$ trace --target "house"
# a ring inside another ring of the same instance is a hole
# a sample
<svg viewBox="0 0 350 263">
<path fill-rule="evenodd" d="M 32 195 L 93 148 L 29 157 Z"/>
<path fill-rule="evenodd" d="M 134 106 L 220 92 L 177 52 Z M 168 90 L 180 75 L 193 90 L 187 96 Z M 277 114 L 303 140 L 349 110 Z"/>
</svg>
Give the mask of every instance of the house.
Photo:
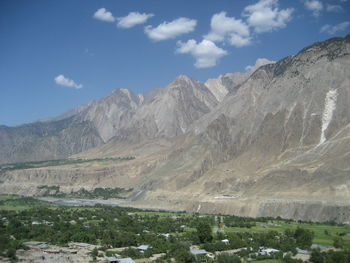
<svg viewBox="0 0 350 263">
<path fill-rule="evenodd" d="M 68 244 L 70 248 L 76 249 L 77 248 L 90 248 L 91 245 L 87 243 L 78 243 L 72 242 Z"/>
<path fill-rule="evenodd" d="M 268 249 L 261 249 L 261 251 L 255 254 L 260 255 L 271 255 L 277 252 L 279 252 L 279 250 L 271 248 L 266 248 Z"/>
<path fill-rule="evenodd" d="M 229 243 L 229 240 L 227 239 L 223 239 L 225 240 L 221 240 L 223 244 L 224 243 L 226 245 L 230 244 Z"/>
<path fill-rule="evenodd" d="M 309 255 L 311 253 L 309 251 L 300 249 L 298 248 L 296 248 L 297 254 Z"/>
<path fill-rule="evenodd" d="M 202 249 L 191 249 L 190 251 L 192 255 L 196 256 L 201 255 L 207 255 L 208 253 L 206 250 Z"/>
<path fill-rule="evenodd" d="M 321 251 L 325 251 L 329 250 L 329 247 L 316 244 L 312 244 L 310 248 L 312 249 L 316 249 Z"/>
<path fill-rule="evenodd" d="M 108 263 L 118 263 L 118 259 L 115 257 L 107 257 L 106 260 Z"/>
<path fill-rule="evenodd" d="M 152 248 L 150 245 L 139 245 L 141 246 L 137 247 L 138 250 L 145 251 Z"/>
<path fill-rule="evenodd" d="M 85 247 L 89 247 L 90 245 L 91 244 L 83 243 L 78 243 L 77 246 L 85 248 Z"/>
<path fill-rule="evenodd" d="M 117 260 L 119 261 L 117 262 L 122 263 L 135 263 L 132 258 L 122 258 Z"/>
<path fill-rule="evenodd" d="M 47 249 L 50 247 L 46 244 L 44 243 L 37 246 L 39 247 L 37 248 L 42 249 Z"/>
</svg>

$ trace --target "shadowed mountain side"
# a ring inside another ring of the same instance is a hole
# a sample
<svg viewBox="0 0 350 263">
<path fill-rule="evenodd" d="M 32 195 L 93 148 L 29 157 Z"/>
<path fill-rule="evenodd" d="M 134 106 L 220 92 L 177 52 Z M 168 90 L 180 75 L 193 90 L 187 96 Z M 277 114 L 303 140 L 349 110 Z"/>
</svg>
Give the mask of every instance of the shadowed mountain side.
<svg viewBox="0 0 350 263">
<path fill-rule="evenodd" d="M 100 145 L 104 142 L 97 133 L 91 122 L 87 121 L 76 123 L 72 122 L 71 118 L 45 123 L 38 122 L 33 124 L 24 125 L 13 127 L 0 126 L 0 163 L 21 162 L 29 160 L 37 161 L 43 159 L 43 155 L 47 159 L 60 159 L 64 158 L 68 155 L 87 150 L 88 149 Z"/>
</svg>

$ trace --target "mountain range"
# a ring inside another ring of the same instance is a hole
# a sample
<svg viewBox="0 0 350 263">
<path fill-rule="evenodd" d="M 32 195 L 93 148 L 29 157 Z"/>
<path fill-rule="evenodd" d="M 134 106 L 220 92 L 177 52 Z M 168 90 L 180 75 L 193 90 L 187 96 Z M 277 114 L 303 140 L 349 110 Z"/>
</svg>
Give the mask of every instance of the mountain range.
<svg viewBox="0 0 350 263">
<path fill-rule="evenodd" d="M 88 159 L 127 156 L 134 156 L 135 159 L 125 162 L 92 163 L 88 165 L 68 165 L 6 171 L 0 172 L 0 192 L 30 195 L 40 194 L 40 185 L 58 185 L 62 191 L 69 192 L 82 188 L 111 187 L 134 188 L 125 205 L 135 207 L 180 210 L 208 213 L 227 213 L 245 216 L 277 216 L 301 220 L 350 222 L 350 34 L 344 38 L 334 38 L 306 47 L 298 53 L 276 62 L 260 59 L 247 73 L 229 73 L 203 83 L 186 76 L 179 76 L 165 88 L 156 89 L 139 96 L 126 89 L 118 89 L 102 99 L 80 106 L 54 118 L 14 127 L 0 126 L 0 163 L 8 163 L 69 158 Z"/>
</svg>

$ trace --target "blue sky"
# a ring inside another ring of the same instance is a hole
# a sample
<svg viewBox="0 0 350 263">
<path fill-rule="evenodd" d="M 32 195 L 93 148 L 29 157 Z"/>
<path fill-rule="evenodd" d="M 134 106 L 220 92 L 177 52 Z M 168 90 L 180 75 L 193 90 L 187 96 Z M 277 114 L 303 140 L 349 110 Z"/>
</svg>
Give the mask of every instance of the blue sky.
<svg viewBox="0 0 350 263">
<path fill-rule="evenodd" d="M 258 58 L 278 60 L 286 56 L 294 54 L 307 45 L 336 36 L 344 36 L 350 32 L 350 0 L 233 0 L 189 0 L 185 1 L 137 0 L 120 1 L 66 0 L 1 0 L 0 8 L 0 124 L 12 126 L 58 115 L 69 109 L 92 100 L 101 98 L 117 88 L 125 88 L 137 93 L 143 93 L 155 88 L 164 87 L 180 74 L 184 74 L 202 81 L 230 72 L 243 72 L 248 65 L 253 65 Z"/>
</svg>

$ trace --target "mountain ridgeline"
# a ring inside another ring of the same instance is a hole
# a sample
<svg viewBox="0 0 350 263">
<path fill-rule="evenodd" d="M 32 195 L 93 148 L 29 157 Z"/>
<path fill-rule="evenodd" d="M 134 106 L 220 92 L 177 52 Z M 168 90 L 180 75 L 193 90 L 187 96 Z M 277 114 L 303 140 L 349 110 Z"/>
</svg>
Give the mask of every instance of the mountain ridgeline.
<svg viewBox="0 0 350 263">
<path fill-rule="evenodd" d="M 136 95 L 127 90 L 119 89 L 104 98 L 76 108 L 56 118 L 15 127 L 0 126 L 0 163 L 60 159 L 69 157 L 90 159 L 123 156 L 136 156 L 132 161 L 78 168 L 70 166 L 8 171 L 0 175 L 0 192 L 35 194 L 39 185 L 58 185 L 64 191 L 105 187 L 133 188 L 128 205 L 145 208 L 158 208 L 233 214 L 248 216 L 277 216 L 304 220 L 350 222 L 350 99 L 350 36 L 343 38 L 335 38 L 309 46 L 298 53 L 276 62 L 261 59 L 248 73 L 229 73 L 202 83 L 185 76 L 180 76 L 167 87 L 155 90 L 143 95 Z"/>
</svg>

